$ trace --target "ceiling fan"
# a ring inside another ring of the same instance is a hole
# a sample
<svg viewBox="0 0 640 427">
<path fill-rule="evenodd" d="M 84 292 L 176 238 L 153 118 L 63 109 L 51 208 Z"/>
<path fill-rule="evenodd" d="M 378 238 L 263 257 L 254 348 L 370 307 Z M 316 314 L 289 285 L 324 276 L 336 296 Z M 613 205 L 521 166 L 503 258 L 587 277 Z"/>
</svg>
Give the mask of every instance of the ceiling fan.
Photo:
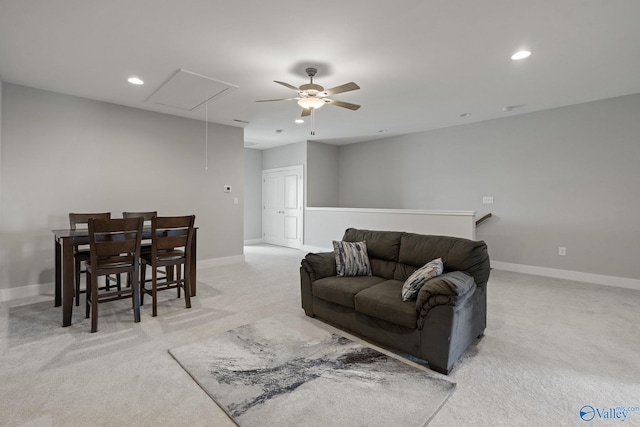
<svg viewBox="0 0 640 427">
<path fill-rule="evenodd" d="M 332 105 L 349 109 L 354 111 L 360 108 L 360 105 L 332 99 L 328 99 L 329 96 L 358 89 L 361 89 L 356 83 L 352 82 L 348 83 L 326 90 L 320 85 L 312 83 L 318 69 L 309 67 L 305 70 L 310 79 L 310 83 L 301 85 L 299 88 L 287 83 L 279 81 L 273 81 L 297 92 L 299 96 L 294 98 L 290 98 L 263 100 L 255 101 L 258 102 L 284 101 L 295 100 L 303 108 L 302 117 L 311 115 L 312 111 L 321 107 L 326 104 Z"/>
</svg>

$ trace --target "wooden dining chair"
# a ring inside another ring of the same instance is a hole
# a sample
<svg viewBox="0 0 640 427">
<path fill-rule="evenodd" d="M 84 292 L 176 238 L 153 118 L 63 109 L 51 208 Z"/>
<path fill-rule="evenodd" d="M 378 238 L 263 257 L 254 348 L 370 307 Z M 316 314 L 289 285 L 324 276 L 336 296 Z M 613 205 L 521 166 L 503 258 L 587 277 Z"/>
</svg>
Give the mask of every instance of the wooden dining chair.
<svg viewBox="0 0 640 427">
<path fill-rule="evenodd" d="M 82 263 L 89 259 L 89 249 L 88 245 L 74 245 L 73 251 L 74 255 L 75 291 L 75 305 L 79 307 L 80 294 L 85 292 L 85 290 L 80 290 L 81 274 L 85 272 L 82 268 Z M 106 212 L 104 213 L 69 213 L 69 222 L 71 230 L 76 230 L 79 228 L 87 228 L 89 218 L 100 219 L 111 219 L 111 212 Z M 109 280 L 105 286 L 109 287 Z M 86 281 L 86 287 L 88 287 L 88 281 Z"/>
<path fill-rule="evenodd" d="M 157 216 L 157 211 L 135 212 L 126 211 L 122 213 L 122 218 L 137 218 L 139 217 L 143 219 L 143 226 L 151 226 L 151 219 Z M 141 254 L 151 251 L 151 242 L 149 238 L 149 242 L 143 242 L 141 248 Z"/>
<path fill-rule="evenodd" d="M 122 218 L 135 218 L 139 217 L 143 219 L 143 226 L 151 226 L 151 219 L 157 216 L 157 211 L 144 211 L 138 212 L 126 211 L 122 213 Z M 144 239 L 141 245 L 141 255 L 151 252 L 151 239 Z M 127 281 L 127 286 L 130 286 L 131 284 L 130 280 Z M 164 272 L 160 274 L 164 274 Z"/>
<path fill-rule="evenodd" d="M 181 287 L 184 291 L 186 308 L 191 308 L 190 275 L 191 247 L 194 231 L 195 214 L 190 216 L 158 217 L 152 219 L 152 252 L 141 256 L 142 266 L 140 286 L 141 290 L 141 306 L 144 302 L 144 295 L 149 294 L 152 298 L 152 316 L 157 316 L 157 291 L 177 288 L 177 295 L 179 299 Z M 161 266 L 167 269 L 176 268 L 175 276 L 171 273 L 162 278 L 158 278 L 158 270 Z M 151 283 L 151 289 L 147 288 L 146 277 L 146 265 L 151 267 L 152 276 Z"/>
<path fill-rule="evenodd" d="M 86 318 L 91 314 L 91 332 L 97 332 L 98 316 L 98 303 L 112 301 L 127 298 L 133 298 L 134 322 L 140 322 L 140 289 L 138 281 L 140 264 L 140 252 L 143 224 L 142 218 L 108 219 L 89 219 L 88 225 L 89 231 L 90 257 L 86 262 L 86 268 L 88 281 L 86 305 Z M 106 290 L 100 293 L 97 283 L 98 276 L 118 275 L 126 273 L 131 279 L 131 288 L 118 288 L 114 291 Z"/>
</svg>

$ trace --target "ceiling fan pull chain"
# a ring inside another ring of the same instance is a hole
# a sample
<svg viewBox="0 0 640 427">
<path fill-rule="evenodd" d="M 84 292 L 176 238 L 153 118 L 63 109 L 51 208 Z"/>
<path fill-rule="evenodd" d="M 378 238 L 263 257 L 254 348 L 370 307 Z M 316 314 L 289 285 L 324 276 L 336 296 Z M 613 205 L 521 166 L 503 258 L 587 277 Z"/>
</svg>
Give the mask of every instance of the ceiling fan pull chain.
<svg viewBox="0 0 640 427">
<path fill-rule="evenodd" d="M 310 134 L 313 136 L 315 136 L 315 108 L 311 108 L 311 130 Z"/>
<path fill-rule="evenodd" d="M 205 170 L 208 170 L 208 98 L 205 104 Z"/>
</svg>

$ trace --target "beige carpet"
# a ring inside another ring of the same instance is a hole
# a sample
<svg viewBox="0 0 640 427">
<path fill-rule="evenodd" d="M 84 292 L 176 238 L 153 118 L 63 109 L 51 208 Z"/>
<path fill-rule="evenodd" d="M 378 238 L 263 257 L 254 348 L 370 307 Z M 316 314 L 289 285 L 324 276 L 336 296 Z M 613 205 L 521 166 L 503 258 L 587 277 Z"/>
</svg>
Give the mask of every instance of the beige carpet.
<svg viewBox="0 0 640 427">
<path fill-rule="evenodd" d="M 142 322 L 136 325 L 126 300 L 100 305 L 99 333 L 92 334 L 81 310 L 74 310 L 73 325 L 62 329 L 60 308 L 53 308 L 52 294 L 0 304 L 0 426 L 234 426 L 232 422 L 166 351 L 281 312 L 301 317 L 298 268 L 303 252 L 263 245 L 246 247 L 246 263 L 198 269 L 199 292 L 190 311 L 170 292 L 163 292 L 157 319 L 150 316 L 150 306 L 143 307 Z M 493 270 L 489 283 L 488 330 L 478 345 L 466 353 L 448 377 L 458 385 L 452 396 L 432 420 L 429 426 L 492 426 L 587 425 L 580 417 L 580 409 L 587 404 L 600 410 L 618 407 L 640 407 L 640 333 L 640 292 Z M 640 425 L 640 413 L 630 412 L 623 426 Z M 619 421 L 596 418 L 589 425 L 617 425 Z"/>
</svg>

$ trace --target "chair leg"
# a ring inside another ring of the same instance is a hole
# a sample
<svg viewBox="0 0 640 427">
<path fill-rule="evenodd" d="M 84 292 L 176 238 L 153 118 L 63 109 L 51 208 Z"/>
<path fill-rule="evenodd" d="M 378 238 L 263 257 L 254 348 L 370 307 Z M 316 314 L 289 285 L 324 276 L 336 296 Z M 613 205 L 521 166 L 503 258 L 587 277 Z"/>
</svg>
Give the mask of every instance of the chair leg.
<svg viewBox="0 0 640 427">
<path fill-rule="evenodd" d="M 146 263 L 141 263 L 140 280 L 139 286 L 140 294 L 140 305 L 143 306 L 144 302 L 144 296 L 146 292 L 145 284 L 146 280 Z"/>
<path fill-rule="evenodd" d="M 89 272 L 87 270 L 86 274 L 87 286 L 85 296 L 86 294 L 85 305 L 85 309 L 86 313 L 85 314 L 85 318 L 89 318 L 90 314 L 90 303 L 92 296 L 91 291 L 91 287 L 89 286 L 90 280 L 91 277 Z"/>
<path fill-rule="evenodd" d="M 80 291 L 80 287 L 81 265 L 81 261 L 77 258 L 75 258 L 75 272 L 74 270 L 75 276 L 75 305 L 79 307 Z"/>
<path fill-rule="evenodd" d="M 157 269 L 152 263 L 152 317 L 156 317 L 157 315 Z"/>
<path fill-rule="evenodd" d="M 134 322 L 140 322 L 140 289 L 138 281 L 139 273 L 138 269 L 136 269 L 133 274 L 129 273 L 128 276 L 132 287 L 133 297 Z"/>
<path fill-rule="evenodd" d="M 91 333 L 97 332 L 98 316 L 98 292 L 97 275 L 91 275 Z"/>
<path fill-rule="evenodd" d="M 177 297 L 180 298 L 181 296 L 181 288 L 180 284 L 181 278 L 181 266 L 179 263 L 176 267 L 176 277 L 177 283 L 176 281 L 177 287 Z"/>
<path fill-rule="evenodd" d="M 182 282 L 183 288 L 184 286 L 185 302 L 186 308 L 191 308 L 191 301 L 190 278 L 189 269 L 187 265 L 185 263 L 184 274 L 185 272 L 184 277 Z M 180 286 L 177 287 L 180 288 Z"/>
</svg>

